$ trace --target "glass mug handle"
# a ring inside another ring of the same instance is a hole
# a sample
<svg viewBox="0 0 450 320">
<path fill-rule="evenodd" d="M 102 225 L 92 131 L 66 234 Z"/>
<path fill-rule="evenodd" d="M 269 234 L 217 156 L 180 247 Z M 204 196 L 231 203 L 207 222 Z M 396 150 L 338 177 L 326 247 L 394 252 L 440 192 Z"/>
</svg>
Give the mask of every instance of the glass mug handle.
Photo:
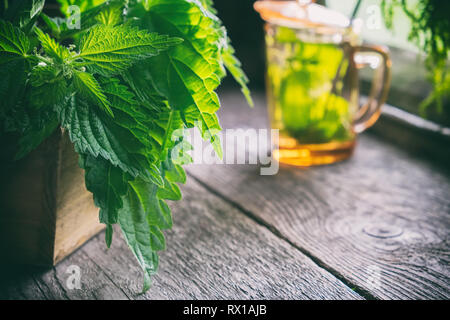
<svg viewBox="0 0 450 320">
<path fill-rule="evenodd" d="M 381 113 L 381 109 L 387 98 L 390 86 L 391 78 L 391 68 L 392 64 L 388 49 L 382 46 L 362 45 L 360 46 L 353 47 L 353 62 L 357 70 L 367 67 L 374 69 L 374 75 L 371 88 L 370 95 L 366 103 L 361 106 L 357 112 L 354 120 L 353 129 L 356 133 L 360 133 L 373 125 L 378 119 Z"/>
</svg>

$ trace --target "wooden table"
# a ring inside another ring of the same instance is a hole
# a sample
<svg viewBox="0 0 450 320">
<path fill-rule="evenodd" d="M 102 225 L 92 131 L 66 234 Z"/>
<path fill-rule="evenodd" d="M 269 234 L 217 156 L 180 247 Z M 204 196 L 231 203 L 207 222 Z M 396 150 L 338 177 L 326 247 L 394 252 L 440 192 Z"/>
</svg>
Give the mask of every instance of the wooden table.
<svg viewBox="0 0 450 320">
<path fill-rule="evenodd" d="M 83 247 L 51 269 L 28 268 L 3 271 L 0 289 L 0 298 L 17 299 L 295 299 L 450 299 L 449 241 L 450 219 L 450 172 L 448 164 L 437 164 L 409 153 L 367 132 L 360 137 L 357 152 L 351 160 L 331 166 L 308 169 L 283 167 L 276 176 L 261 176 L 256 165 L 192 165 L 187 168 L 188 182 L 182 189 L 185 199 L 173 204 L 174 228 L 166 233 L 167 249 L 160 254 L 160 267 L 149 293 L 141 294 L 142 273 L 117 229 L 112 247 L 107 251 L 102 233 L 87 242 Z M 234 93 L 225 93 L 221 96 L 223 106 L 220 116 L 223 128 L 266 128 L 265 102 L 262 95 L 256 95 L 256 108 L 249 110 L 241 96 Z M 81 290 L 67 288 L 68 268 L 73 265 L 79 266 L 81 273 Z"/>
</svg>

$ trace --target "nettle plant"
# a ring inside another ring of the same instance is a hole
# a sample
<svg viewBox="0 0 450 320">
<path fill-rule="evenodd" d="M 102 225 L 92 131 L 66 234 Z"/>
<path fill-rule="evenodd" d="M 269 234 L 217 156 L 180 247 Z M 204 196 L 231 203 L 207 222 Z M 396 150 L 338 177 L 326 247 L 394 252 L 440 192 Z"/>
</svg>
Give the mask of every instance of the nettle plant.
<svg viewBox="0 0 450 320">
<path fill-rule="evenodd" d="M 15 1 L 1 0 L 0 5 L 0 133 L 14 132 L 19 135 L 16 158 L 20 159 L 38 146 L 56 130 L 63 128 L 68 134 L 79 157 L 80 167 L 84 169 L 87 189 L 92 192 L 95 203 L 100 209 L 99 218 L 106 226 L 106 245 L 111 246 L 114 224 L 119 224 L 125 238 L 145 273 L 144 290 L 149 290 L 151 277 L 158 269 L 158 252 L 166 247 L 163 231 L 172 227 L 172 216 L 166 200 L 180 200 L 182 196 L 177 183 L 185 183 L 186 177 L 182 165 L 190 162 L 187 143 L 177 131 L 198 126 L 204 139 L 209 140 L 218 155 L 222 154 L 218 133 L 220 127 L 216 113 L 220 105 L 215 91 L 228 70 L 242 87 L 243 92 L 251 104 L 246 78 L 235 56 L 225 29 L 218 18 L 210 0 L 117 0 L 113 1 L 85 0 L 59 0 L 62 14 L 59 18 L 46 15 L 45 0 Z M 79 17 L 69 16 L 80 11 Z M 80 29 L 74 28 L 78 22 Z"/>
<path fill-rule="evenodd" d="M 450 74 L 449 70 L 450 36 L 450 20 L 449 16 L 450 8 L 450 2 L 439 0 L 382 0 L 381 5 L 387 27 L 394 29 L 395 14 L 397 9 L 401 9 L 411 22 L 411 30 L 408 38 L 419 47 L 426 55 L 426 66 L 428 70 L 428 77 L 433 86 L 433 90 L 427 98 L 422 102 L 420 106 L 422 113 L 426 114 L 426 109 L 432 106 L 436 107 L 438 112 L 442 113 L 444 106 L 444 101 L 450 99 Z"/>
</svg>

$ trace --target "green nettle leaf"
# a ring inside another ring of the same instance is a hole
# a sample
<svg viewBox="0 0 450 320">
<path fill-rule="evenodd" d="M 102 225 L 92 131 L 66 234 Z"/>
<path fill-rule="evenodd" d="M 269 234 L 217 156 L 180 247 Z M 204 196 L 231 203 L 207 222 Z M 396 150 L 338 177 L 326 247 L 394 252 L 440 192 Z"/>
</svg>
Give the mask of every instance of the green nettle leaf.
<svg viewBox="0 0 450 320">
<path fill-rule="evenodd" d="M 103 10 L 97 15 L 96 20 L 100 23 L 104 25 L 110 26 L 114 26 L 122 22 L 122 17 L 123 5 L 120 3 L 114 3 Z"/>
<path fill-rule="evenodd" d="M 166 132 L 160 133 L 163 129 L 157 126 L 159 119 L 163 118 L 166 113 L 153 104 L 150 107 L 142 105 L 138 102 L 135 96 L 126 85 L 120 83 L 119 79 L 111 78 L 102 78 L 100 82 L 108 99 L 111 103 L 114 114 L 118 115 L 116 122 L 121 126 L 130 130 L 133 134 L 142 144 L 146 146 L 148 153 L 148 157 L 153 161 L 161 160 L 162 149 L 170 146 L 161 146 L 162 142 L 160 142 L 161 138 Z M 160 171 L 155 167 L 150 173 L 154 179 L 153 183 L 160 185 L 164 184 L 163 180 L 160 176 Z M 169 135 L 173 131 L 167 130 Z M 164 104 L 164 108 L 168 108 Z"/>
<path fill-rule="evenodd" d="M 58 37 L 61 33 L 66 25 L 66 19 L 59 17 L 51 17 L 43 13 L 42 12 L 41 17 L 42 19 L 51 34 Z"/>
<path fill-rule="evenodd" d="M 32 86 L 31 91 L 29 104 L 37 108 L 47 107 L 52 109 L 54 105 L 64 101 L 69 92 L 66 80 L 64 78 L 60 69 L 52 65 L 37 65 L 31 70 L 29 79 Z"/>
<path fill-rule="evenodd" d="M 130 88 L 140 103 L 157 112 L 168 108 L 167 100 L 165 97 L 158 93 L 152 83 L 152 79 L 147 68 L 140 65 L 135 65 L 121 75 L 124 81 Z"/>
<path fill-rule="evenodd" d="M 212 14 L 216 15 L 217 14 L 217 10 L 214 8 L 213 7 L 213 0 L 200 0 L 200 1 L 205 8 Z"/>
<path fill-rule="evenodd" d="M 142 119 L 145 115 L 139 110 L 139 106 L 134 95 L 125 85 L 121 84 L 119 79 L 115 78 L 100 78 L 100 83 L 108 100 L 110 101 L 112 106 L 115 111 L 119 110 L 125 114 L 122 118 L 118 118 L 126 121 L 122 124 L 127 127 L 138 127 L 139 125 L 138 121 Z M 145 125 L 141 129 L 146 130 Z M 145 134 L 148 136 L 148 133 Z"/>
<path fill-rule="evenodd" d="M 197 1 L 177 0 L 155 0 L 150 3 L 150 8 L 143 21 L 143 26 L 148 28 L 152 31 L 156 30 L 183 39 L 183 43 L 156 57 L 149 59 L 148 67 L 154 84 L 158 91 L 167 96 L 170 105 L 181 111 L 184 120 L 189 127 L 197 125 L 200 129 L 203 137 L 210 140 L 217 153 L 221 158 L 222 154 L 220 142 L 217 133 L 222 129 L 215 114 L 219 107 L 219 100 L 214 90 L 218 87 L 223 70 L 219 60 L 220 50 L 219 46 L 220 34 L 214 27 L 215 23 L 214 16 L 205 14 L 206 10 Z"/>
<path fill-rule="evenodd" d="M 135 61 L 157 55 L 162 51 L 181 42 L 179 38 L 169 38 L 168 36 L 152 33 L 127 26 L 115 26 L 117 27 L 99 25 L 91 29 L 89 33 L 82 39 L 80 46 L 80 53 L 78 57 L 86 61 L 89 68 L 96 72 L 106 76 L 116 74 L 130 67 Z"/>
<path fill-rule="evenodd" d="M 16 160 L 22 158 L 37 147 L 47 138 L 55 131 L 59 124 L 58 119 L 55 113 L 51 110 L 46 110 L 30 117 L 31 122 L 25 130 L 23 134 L 19 140 L 19 148 L 15 156 Z"/>
<path fill-rule="evenodd" d="M 112 165 L 110 162 L 100 157 L 96 158 L 90 155 L 83 155 L 80 161 L 80 166 L 85 169 L 86 188 L 93 193 L 96 206 L 100 208 L 100 222 L 106 224 L 108 231 L 106 235 L 106 240 L 108 247 L 111 245 L 112 237 L 112 230 L 111 225 L 118 223 L 118 212 L 123 206 L 122 197 L 126 195 L 128 191 L 127 177 L 121 169 Z"/>
<path fill-rule="evenodd" d="M 70 6 L 74 5 L 79 7 L 81 12 L 84 12 L 95 7 L 100 5 L 106 1 L 107 0 L 58 0 L 58 1 L 61 5 L 61 12 L 67 15 L 69 15 L 68 10 Z"/>
<path fill-rule="evenodd" d="M 113 224 L 117 223 L 118 211 L 122 206 L 122 202 L 121 197 L 127 193 L 127 183 L 123 171 L 119 168 L 114 166 L 108 161 L 100 157 L 96 158 L 88 154 L 84 162 L 84 166 L 86 173 L 86 188 L 94 194 L 94 196 L 96 205 L 101 209 L 100 214 L 100 222 L 107 224 Z"/>
<path fill-rule="evenodd" d="M 30 42 L 27 36 L 18 28 L 7 22 L 0 20 L 0 129 L 5 126 L 4 122 L 8 112 L 18 105 L 19 101 L 23 99 L 26 91 L 27 74 L 29 65 L 29 61 Z"/>
<path fill-rule="evenodd" d="M 236 81 L 242 88 L 242 92 L 247 100 L 248 104 L 253 107 L 253 101 L 251 97 L 250 92 L 247 86 L 249 81 L 247 77 L 241 68 L 241 64 L 235 55 L 235 51 L 231 44 L 231 40 L 228 38 L 226 30 L 223 26 L 221 21 L 215 16 L 215 21 L 214 26 L 217 32 L 221 33 L 221 56 L 224 65 L 228 70 Z M 217 13 L 213 6 L 213 0 L 201 0 L 203 6 L 213 15 Z"/>
<path fill-rule="evenodd" d="M 137 181 L 131 184 L 127 195 L 123 197 L 123 207 L 119 212 L 119 222 L 121 229 L 128 244 L 142 268 L 144 272 L 144 286 L 143 291 L 147 291 L 150 287 L 151 283 L 151 276 L 156 273 L 159 263 L 159 259 L 156 251 L 164 249 L 165 245 L 164 238 L 160 230 L 149 217 L 146 207 L 143 203 L 147 201 L 141 198 L 149 188 L 155 189 L 157 186 L 148 185 L 141 181 Z"/>
<path fill-rule="evenodd" d="M 160 188 L 159 189 L 157 195 L 160 199 L 170 200 L 177 201 L 182 199 L 182 197 L 180 189 L 176 183 L 171 182 L 166 178 L 165 177 L 164 183 L 164 187 Z"/>
<path fill-rule="evenodd" d="M 30 74 L 30 83 L 34 86 L 39 86 L 56 80 L 60 74 L 60 70 L 56 67 L 53 65 L 39 64 L 35 66 L 34 66 Z"/>
<path fill-rule="evenodd" d="M 427 116 L 430 107 L 434 107 L 438 114 L 443 112 L 444 102 L 450 100 L 450 76 L 448 59 L 450 54 L 450 20 L 447 15 L 450 10 L 450 2 L 446 1 L 426 0 L 409 1 L 401 0 L 382 0 L 380 5 L 386 25 L 389 29 L 394 29 L 395 16 L 401 9 L 411 22 L 410 33 L 409 31 L 408 40 L 415 44 L 426 56 L 425 63 L 428 73 L 427 78 L 433 86 L 433 89 L 425 100 L 421 102 L 419 109 L 423 116 Z"/>
<path fill-rule="evenodd" d="M 68 49 L 58 43 L 47 34 L 38 28 L 35 28 L 35 31 L 40 43 L 46 54 L 55 59 L 59 62 L 62 62 L 71 56 Z"/>
<path fill-rule="evenodd" d="M 146 81 L 144 75 L 140 72 L 138 67 L 133 67 L 127 75 L 125 82 L 130 83 L 133 87 L 133 92 L 136 92 L 136 97 L 125 85 L 120 83 L 118 79 L 102 79 L 101 84 L 105 91 L 106 95 L 111 102 L 114 114 L 119 110 L 135 120 L 127 119 L 127 123 L 123 123 L 129 128 L 133 127 L 132 132 L 145 144 L 149 146 L 151 156 L 153 160 L 158 161 L 164 160 L 167 157 L 169 150 L 173 148 L 176 142 L 173 138 L 173 135 L 176 130 L 184 128 L 184 124 L 179 111 L 172 109 L 166 104 L 161 101 L 155 90 L 152 86 L 150 80 Z M 151 129 L 151 135 L 147 130 Z"/>
<path fill-rule="evenodd" d="M 127 243 L 144 271 L 144 291 L 149 289 L 152 275 L 156 273 L 159 261 L 157 252 L 166 248 L 163 231 L 172 227 L 172 215 L 166 200 L 176 201 L 183 198 L 178 184 L 186 182 L 186 174 L 182 166 L 193 161 L 188 152 L 192 147 L 184 136 L 185 129 L 197 127 L 204 138 L 212 143 L 218 155 L 223 156 L 218 134 L 221 129 L 216 113 L 220 105 L 215 91 L 226 73 L 226 67 L 236 79 L 251 104 L 247 81 L 224 29 L 210 0 L 58 0 L 63 14 L 68 18 L 70 5 L 77 5 L 81 12 L 81 29 L 72 29 L 68 19 L 51 17 L 43 13 L 44 0 L 16 1 L 0 0 L 0 133 L 13 132 L 20 134 L 16 158 L 25 156 L 61 127 L 66 130 L 79 156 L 79 166 L 85 170 L 86 188 L 92 193 L 95 204 L 99 209 L 99 220 L 106 225 L 105 240 L 108 247 L 112 244 L 114 224 L 119 224 Z"/>
<path fill-rule="evenodd" d="M 153 128 L 154 132 L 153 136 L 158 145 L 154 147 L 157 151 L 157 156 L 158 160 L 163 160 L 167 158 L 170 151 L 174 148 L 177 143 L 175 133 L 175 131 L 180 130 L 180 128 L 184 128 L 184 124 L 180 112 L 177 110 L 165 110 L 167 111 L 160 112 L 158 118 L 153 121 L 155 125 Z"/>
<path fill-rule="evenodd" d="M 7 112 L 17 106 L 24 97 L 26 91 L 27 71 L 27 65 L 25 60 L 15 60 L 4 64 L 0 64 L 0 120 L 2 120 Z M 0 60 L 4 56 L 0 55 Z"/>
<path fill-rule="evenodd" d="M 223 49 L 222 53 L 222 57 L 224 62 L 224 64 L 236 81 L 241 87 L 242 92 L 247 100 L 247 103 L 251 106 L 253 106 L 253 101 L 250 94 L 250 90 L 248 89 L 247 85 L 249 81 L 247 77 L 241 68 L 241 64 L 239 60 L 235 57 L 235 53 L 234 49 L 228 41 L 227 47 Z"/>
<path fill-rule="evenodd" d="M 168 206 L 165 201 L 159 198 L 158 194 L 158 190 L 161 188 L 154 184 L 148 183 L 140 179 L 138 179 L 130 183 L 134 191 L 140 200 L 142 206 L 147 215 L 147 219 L 149 224 L 157 227 L 163 230 L 172 228 L 172 218 L 170 210 Z"/>
<path fill-rule="evenodd" d="M 18 28 L 13 26 L 10 22 L 6 22 L 0 19 L 0 64 L 8 62 L 15 59 L 21 59 L 26 57 L 30 49 L 30 42 L 27 36 Z"/>
<path fill-rule="evenodd" d="M 68 88 L 66 82 L 63 80 L 58 80 L 60 81 L 49 82 L 31 89 L 30 104 L 38 109 L 47 107 L 50 108 L 64 100 L 68 92 Z M 53 92 L 51 96 L 49 96 L 49 92 Z"/>
<path fill-rule="evenodd" d="M 62 126 L 69 131 L 69 135 L 76 148 L 77 152 L 91 155 L 95 157 L 100 156 L 109 161 L 115 166 L 119 167 L 124 171 L 129 173 L 134 176 L 142 175 L 148 176 L 149 164 L 145 156 L 145 146 L 140 143 L 133 135 L 130 131 L 116 124 L 110 116 L 105 114 L 87 102 L 83 98 L 77 97 L 69 99 L 68 103 L 59 105 L 57 109 Z"/>
<path fill-rule="evenodd" d="M 94 76 L 86 72 L 74 71 L 74 84 L 80 94 L 88 99 L 93 103 L 104 109 L 112 116 L 114 116 L 111 110 L 109 102 L 104 94 L 102 89 L 97 81 Z"/>
<path fill-rule="evenodd" d="M 162 163 L 164 169 L 165 175 L 166 178 L 173 182 L 182 183 L 183 185 L 186 181 L 186 174 L 182 166 L 175 164 L 171 161 L 168 159 Z"/>
<path fill-rule="evenodd" d="M 4 0 L 0 5 L 0 9 L 1 17 L 6 20 L 9 21 L 15 25 L 20 26 L 25 33 L 29 32 L 44 8 L 45 0 L 36 0 L 18 1 L 16 0 L 12 1 L 8 1 Z"/>
</svg>

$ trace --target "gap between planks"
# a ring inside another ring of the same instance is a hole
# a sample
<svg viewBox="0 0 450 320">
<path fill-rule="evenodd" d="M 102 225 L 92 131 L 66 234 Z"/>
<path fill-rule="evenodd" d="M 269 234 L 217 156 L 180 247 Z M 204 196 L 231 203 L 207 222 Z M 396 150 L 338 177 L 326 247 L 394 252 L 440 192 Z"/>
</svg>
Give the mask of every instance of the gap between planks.
<svg viewBox="0 0 450 320">
<path fill-rule="evenodd" d="M 315 256 L 312 253 L 296 244 L 288 238 L 282 235 L 282 234 L 275 226 L 271 225 L 250 211 L 246 209 L 236 202 L 209 185 L 205 183 L 187 169 L 187 175 L 213 194 L 233 207 L 256 223 L 270 231 L 273 234 L 280 239 L 286 242 L 313 261 L 318 267 L 323 269 L 338 279 L 346 286 L 350 289 L 353 290 L 367 300 L 378 300 L 375 296 L 365 289 L 347 279 L 335 269 L 331 267 Z"/>
</svg>

